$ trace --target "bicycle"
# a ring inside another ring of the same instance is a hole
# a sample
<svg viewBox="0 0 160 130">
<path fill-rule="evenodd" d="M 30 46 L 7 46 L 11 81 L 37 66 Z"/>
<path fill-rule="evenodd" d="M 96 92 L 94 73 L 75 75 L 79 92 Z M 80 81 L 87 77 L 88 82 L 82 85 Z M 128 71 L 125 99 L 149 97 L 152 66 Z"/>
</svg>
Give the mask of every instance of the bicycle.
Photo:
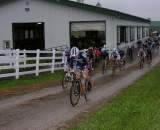
<svg viewBox="0 0 160 130">
<path fill-rule="evenodd" d="M 72 85 L 70 89 L 70 101 L 72 106 L 75 107 L 79 102 L 81 96 L 85 96 L 84 97 L 87 102 L 87 93 L 91 91 L 92 87 L 92 84 L 89 78 L 88 79 L 88 75 L 86 75 L 85 71 L 79 71 L 75 72 L 75 78 L 73 82 L 72 81 Z"/>
<path fill-rule="evenodd" d="M 105 58 L 102 62 L 102 73 L 103 75 L 106 71 L 107 69 L 107 62 Z"/>
<path fill-rule="evenodd" d="M 71 85 L 74 77 L 74 72 L 70 69 L 67 71 L 66 71 L 62 79 L 62 89 L 64 90 L 68 88 L 70 84 L 71 87 L 70 83 Z"/>
<path fill-rule="evenodd" d="M 139 68 L 142 69 L 144 68 L 144 57 L 140 57 L 139 60 Z"/>
<path fill-rule="evenodd" d="M 152 52 L 147 52 L 147 56 L 146 57 L 149 68 L 150 67 L 152 63 Z"/>
<path fill-rule="evenodd" d="M 118 62 L 117 59 L 113 58 L 111 58 L 109 62 L 110 62 L 110 64 L 112 71 L 112 77 L 114 77 L 116 73 L 116 70 L 118 66 Z"/>
<path fill-rule="evenodd" d="M 124 69 L 124 68 L 126 64 L 126 61 L 124 56 L 123 58 L 121 58 L 118 62 L 118 66 L 120 70 Z"/>
<path fill-rule="evenodd" d="M 109 57 L 105 57 L 107 58 L 103 59 L 102 64 L 102 74 L 104 74 L 107 70 L 109 67 L 109 60 L 110 62 Z"/>
</svg>

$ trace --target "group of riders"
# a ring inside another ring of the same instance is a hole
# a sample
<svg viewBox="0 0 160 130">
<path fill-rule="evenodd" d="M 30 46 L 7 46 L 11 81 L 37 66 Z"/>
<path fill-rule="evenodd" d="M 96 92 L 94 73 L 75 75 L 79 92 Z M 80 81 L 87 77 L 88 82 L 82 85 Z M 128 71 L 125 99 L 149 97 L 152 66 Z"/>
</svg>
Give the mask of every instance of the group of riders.
<svg viewBox="0 0 160 130">
<path fill-rule="evenodd" d="M 123 50 L 117 49 L 115 48 L 112 52 L 107 49 L 104 47 L 100 49 L 91 47 L 89 49 L 85 49 L 80 51 L 77 47 L 74 47 L 70 49 L 67 48 L 65 51 L 65 55 L 67 60 L 67 68 L 76 69 L 84 70 L 85 69 L 89 69 L 87 70 L 92 71 L 96 65 L 96 64 L 99 60 L 100 59 L 106 60 L 113 59 L 116 61 L 119 61 L 125 57 L 125 52 Z"/>
<path fill-rule="evenodd" d="M 73 96 L 76 96 L 80 94 L 81 93 L 80 88 L 81 88 L 80 86 L 78 90 L 75 86 L 77 86 L 79 83 L 79 87 L 81 83 L 81 78 L 85 79 L 85 84 L 86 86 L 86 82 L 90 84 L 90 86 L 92 86 L 89 78 L 87 77 L 91 77 L 90 73 L 91 75 L 92 70 L 94 70 L 96 65 L 102 62 L 99 61 L 103 61 L 104 65 L 109 64 L 111 65 L 112 69 L 118 66 L 119 67 L 125 66 L 126 60 L 128 56 L 127 55 L 124 50 L 117 48 L 115 48 L 112 50 L 107 49 L 105 46 L 101 48 L 91 47 L 87 49 L 81 50 L 80 50 L 76 47 L 72 47 L 71 49 L 67 48 L 65 50 L 65 63 L 66 72 L 69 71 L 73 71 L 71 72 L 75 73 L 75 71 L 81 72 L 80 73 L 78 81 L 76 78 L 75 82 L 72 82 L 71 93 L 70 92 L 71 103 L 74 107 L 78 101 L 77 99 L 76 103 L 73 103 Z M 150 38 L 145 41 L 144 42 L 140 41 L 137 42 L 136 49 L 136 56 L 138 57 L 139 61 L 140 68 L 144 68 L 143 67 L 145 60 L 150 62 L 149 63 L 151 64 L 154 50 L 159 49 L 159 40 L 151 38 Z M 64 83 L 63 81 L 62 83 L 63 85 L 62 86 L 63 88 Z M 64 80 L 65 82 L 66 78 L 64 78 Z"/>
<path fill-rule="evenodd" d="M 159 40 L 157 39 L 149 38 L 149 39 L 144 42 L 145 43 L 139 42 L 138 43 L 138 54 L 140 66 L 140 69 L 144 67 L 143 66 L 145 61 L 146 58 L 146 60 L 149 64 L 150 65 L 152 61 L 153 53 L 155 50 L 159 50 L 159 45 L 160 47 L 159 42 Z"/>
<path fill-rule="evenodd" d="M 112 49 L 114 50 L 110 50 L 105 47 L 100 48 L 100 49 L 92 47 L 88 48 L 89 49 L 80 50 L 76 47 L 72 47 L 71 49 L 67 48 L 66 47 L 65 54 L 67 61 L 67 68 L 76 69 L 82 70 L 87 69 L 90 71 L 92 71 L 96 65 L 100 58 L 101 59 L 107 62 L 108 62 L 112 61 L 118 65 L 118 64 L 122 63 L 125 65 L 127 55 L 126 54 L 124 50 L 117 48 Z M 152 61 L 152 55 L 153 51 L 155 48 L 159 48 L 159 41 L 151 38 L 150 38 L 145 41 L 144 42 L 140 41 L 137 42 L 137 48 L 138 50 L 137 55 L 140 61 L 144 62 L 146 58 L 147 60 L 148 61 Z"/>
</svg>

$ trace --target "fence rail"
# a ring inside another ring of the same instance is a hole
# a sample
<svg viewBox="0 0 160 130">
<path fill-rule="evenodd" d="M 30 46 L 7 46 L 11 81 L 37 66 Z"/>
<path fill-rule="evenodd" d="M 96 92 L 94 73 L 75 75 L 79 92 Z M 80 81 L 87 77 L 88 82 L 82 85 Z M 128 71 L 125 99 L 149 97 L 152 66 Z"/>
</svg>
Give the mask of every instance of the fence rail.
<svg viewBox="0 0 160 130">
<path fill-rule="evenodd" d="M 34 74 L 37 76 L 42 72 L 49 72 L 54 73 L 55 70 L 60 70 L 64 69 L 65 65 L 65 56 L 64 52 L 60 51 L 56 51 L 53 49 L 52 51 L 30 50 L 22 50 L 16 49 L 18 50 L 0 50 L 0 78 L 13 77 L 14 77 L 17 79 L 21 78 L 19 77 L 25 75 Z"/>
</svg>

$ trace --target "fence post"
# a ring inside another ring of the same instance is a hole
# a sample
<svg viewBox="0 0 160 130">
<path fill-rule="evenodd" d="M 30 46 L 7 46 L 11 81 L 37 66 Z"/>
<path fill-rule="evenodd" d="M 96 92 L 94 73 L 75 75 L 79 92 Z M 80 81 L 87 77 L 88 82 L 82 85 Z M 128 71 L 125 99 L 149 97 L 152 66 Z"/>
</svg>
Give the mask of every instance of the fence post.
<svg viewBox="0 0 160 130">
<path fill-rule="evenodd" d="M 55 53 L 56 53 L 55 49 L 52 49 L 52 60 L 51 73 L 54 73 L 55 67 Z"/>
<path fill-rule="evenodd" d="M 10 50 L 9 55 L 10 63 L 10 67 L 14 66 L 13 65 L 13 61 L 12 50 Z"/>
<path fill-rule="evenodd" d="M 64 66 L 63 67 L 65 72 L 66 68 L 66 58 L 65 51 L 63 52 L 62 63 Z"/>
<path fill-rule="evenodd" d="M 23 54 L 24 58 L 24 65 L 26 65 L 26 50 L 24 48 L 24 56 Z"/>
<path fill-rule="evenodd" d="M 39 62 L 40 58 L 40 51 L 41 50 L 37 49 L 36 54 L 36 76 L 39 76 L 39 64 L 40 60 Z"/>
<path fill-rule="evenodd" d="M 16 77 L 16 79 L 19 79 L 19 49 L 16 49 L 16 56 L 15 63 L 16 61 L 15 65 Z"/>
</svg>

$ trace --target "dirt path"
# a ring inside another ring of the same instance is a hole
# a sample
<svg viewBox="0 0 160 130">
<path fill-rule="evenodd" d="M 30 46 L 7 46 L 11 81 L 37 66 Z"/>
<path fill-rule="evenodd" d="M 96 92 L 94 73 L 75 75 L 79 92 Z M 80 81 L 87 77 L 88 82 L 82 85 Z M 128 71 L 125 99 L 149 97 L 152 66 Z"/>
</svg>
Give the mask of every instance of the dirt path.
<svg viewBox="0 0 160 130">
<path fill-rule="evenodd" d="M 89 97 L 89 101 L 86 103 L 82 97 L 80 104 L 75 108 L 73 108 L 70 104 L 68 93 L 69 92 L 62 92 L 60 88 L 56 88 L 48 90 L 47 89 L 43 90 L 40 91 L 42 92 L 33 93 L 22 96 L 16 97 L 11 99 L 3 100 L 5 101 L 0 101 L 0 130 L 55 130 L 63 125 L 66 125 L 63 123 L 69 120 L 70 120 L 76 116 L 77 115 L 86 112 L 89 108 L 93 107 L 96 103 L 109 98 L 121 90 L 124 89 L 133 83 L 143 75 L 148 72 L 151 68 L 145 67 L 145 69 L 141 70 L 137 70 L 133 71 L 133 69 L 127 69 L 127 75 L 122 72 L 120 75 L 121 78 L 114 79 L 114 83 L 113 81 L 108 83 L 109 78 L 105 76 L 101 77 L 103 76 L 98 75 L 95 77 L 96 81 L 96 86 L 90 94 Z M 160 59 L 159 56 L 158 58 L 154 60 L 152 67 L 159 63 Z"/>
</svg>

